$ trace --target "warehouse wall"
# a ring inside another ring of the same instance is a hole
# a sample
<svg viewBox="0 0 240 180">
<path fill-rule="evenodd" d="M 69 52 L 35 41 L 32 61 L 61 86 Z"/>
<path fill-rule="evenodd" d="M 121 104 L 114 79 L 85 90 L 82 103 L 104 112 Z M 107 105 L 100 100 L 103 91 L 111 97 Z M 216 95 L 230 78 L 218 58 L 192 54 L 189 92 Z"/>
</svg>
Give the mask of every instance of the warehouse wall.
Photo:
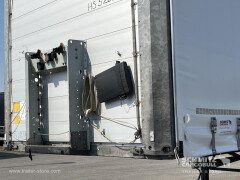
<svg viewBox="0 0 240 180">
<path fill-rule="evenodd" d="M 44 52 L 56 47 L 62 42 L 66 45 L 69 38 L 70 39 L 85 40 L 87 43 L 87 49 L 91 63 L 93 76 L 115 65 L 115 61 L 126 61 L 131 68 L 132 72 L 134 71 L 133 62 L 132 20 L 131 13 L 131 0 L 125 0 L 100 1 L 90 0 L 50 0 L 42 1 L 38 0 L 34 1 L 26 0 L 14 1 L 13 8 L 12 30 L 13 52 L 12 62 L 13 74 L 13 102 L 21 102 L 23 108 L 21 113 L 28 111 L 28 107 L 24 107 L 26 97 L 25 90 L 25 52 L 36 52 L 38 48 Z M 135 99 L 133 93 L 127 100 L 117 100 L 102 104 L 101 108 L 103 116 L 115 118 L 137 126 Z M 101 132 L 104 129 L 107 135 L 114 141 L 126 142 L 133 141 L 135 130 L 125 126 L 103 119 L 101 120 L 94 120 Z M 14 129 L 13 140 L 26 140 L 27 122 L 27 117 L 23 117 L 19 124 L 13 124 L 12 127 Z M 65 119 L 48 125 L 53 131 L 47 133 L 59 133 L 67 130 L 69 125 L 69 120 Z M 65 110 L 67 102 L 63 99 L 68 99 L 68 95 L 64 93 L 64 98 L 60 98 L 55 95 L 51 97 L 51 104 L 63 104 L 53 113 L 59 113 Z M 91 128 L 91 142 L 109 142 L 98 132 Z M 69 141 L 69 133 L 67 133 L 60 138 L 56 136 L 51 141 Z M 51 78 L 47 83 L 50 88 L 53 82 Z M 60 83 L 65 81 L 64 75 L 61 75 Z"/>
</svg>

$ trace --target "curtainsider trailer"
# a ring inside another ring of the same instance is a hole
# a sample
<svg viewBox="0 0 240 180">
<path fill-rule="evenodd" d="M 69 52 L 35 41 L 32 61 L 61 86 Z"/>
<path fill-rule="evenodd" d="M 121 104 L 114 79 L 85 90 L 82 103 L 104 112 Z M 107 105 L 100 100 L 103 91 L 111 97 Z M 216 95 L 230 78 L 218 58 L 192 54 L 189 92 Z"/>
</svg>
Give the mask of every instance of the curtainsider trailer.
<svg viewBox="0 0 240 180">
<path fill-rule="evenodd" d="M 71 154 L 92 154 L 96 155 L 130 157 L 137 156 L 172 156 L 182 152 L 185 157 L 200 157 L 239 151 L 240 147 L 240 114 L 238 94 L 240 88 L 238 38 L 237 34 L 240 28 L 237 22 L 239 2 L 235 1 L 221 2 L 216 1 L 164 0 L 74 0 L 70 1 L 62 0 L 32 1 L 24 0 L 22 1 L 5 1 L 5 68 L 6 66 L 5 99 L 9 100 L 5 105 L 5 118 L 6 148 L 22 150 L 29 149 L 33 152 Z"/>
</svg>

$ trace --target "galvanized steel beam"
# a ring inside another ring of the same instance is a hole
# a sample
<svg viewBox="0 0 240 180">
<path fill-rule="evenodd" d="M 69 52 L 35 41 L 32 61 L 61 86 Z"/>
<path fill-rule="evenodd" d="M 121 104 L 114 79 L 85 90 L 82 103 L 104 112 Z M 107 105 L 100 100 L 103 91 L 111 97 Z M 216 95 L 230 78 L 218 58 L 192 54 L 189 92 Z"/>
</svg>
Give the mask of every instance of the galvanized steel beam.
<svg viewBox="0 0 240 180">
<path fill-rule="evenodd" d="M 141 0 L 138 2 L 139 18 L 139 30 L 140 52 L 140 62 L 141 84 L 141 101 L 143 129 L 142 128 L 143 142 L 146 146 L 145 155 L 172 155 L 175 145 L 173 99 L 172 76 L 171 49 L 171 36 L 170 5 L 168 0 Z"/>
</svg>

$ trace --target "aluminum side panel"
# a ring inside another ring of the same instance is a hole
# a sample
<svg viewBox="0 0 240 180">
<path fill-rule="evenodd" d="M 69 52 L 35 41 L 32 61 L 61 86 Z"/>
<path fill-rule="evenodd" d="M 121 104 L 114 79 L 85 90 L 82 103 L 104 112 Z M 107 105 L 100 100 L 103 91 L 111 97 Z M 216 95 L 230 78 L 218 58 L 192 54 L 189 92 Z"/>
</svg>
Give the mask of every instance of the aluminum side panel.
<svg viewBox="0 0 240 180">
<path fill-rule="evenodd" d="M 216 147 L 217 153 L 229 152 L 237 150 L 237 139 L 236 135 L 237 127 L 237 119 L 240 115 L 231 110 L 240 110 L 240 53 L 239 49 L 240 35 L 239 37 L 240 26 L 238 22 L 240 2 L 235 0 L 228 1 L 220 0 L 211 0 L 213 1 L 203 0 L 199 1 L 195 0 L 173 0 L 173 28 L 173 44 L 176 81 L 176 95 L 178 123 L 179 139 L 184 142 L 184 156 L 203 156 L 212 154 L 212 142 L 211 144 L 212 135 L 210 127 L 211 117 L 216 117 L 218 126 L 216 136 Z M 200 113 L 196 108 L 202 108 Z"/>
</svg>

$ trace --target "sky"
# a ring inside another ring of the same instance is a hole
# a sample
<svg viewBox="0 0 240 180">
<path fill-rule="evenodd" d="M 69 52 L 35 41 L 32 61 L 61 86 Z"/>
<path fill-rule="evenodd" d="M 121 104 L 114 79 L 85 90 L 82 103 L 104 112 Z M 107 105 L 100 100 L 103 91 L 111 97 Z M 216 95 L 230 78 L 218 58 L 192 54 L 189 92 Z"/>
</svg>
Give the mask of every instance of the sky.
<svg viewBox="0 0 240 180">
<path fill-rule="evenodd" d="M 4 90 L 4 0 L 0 0 L 0 92 L 3 92 Z"/>
</svg>

